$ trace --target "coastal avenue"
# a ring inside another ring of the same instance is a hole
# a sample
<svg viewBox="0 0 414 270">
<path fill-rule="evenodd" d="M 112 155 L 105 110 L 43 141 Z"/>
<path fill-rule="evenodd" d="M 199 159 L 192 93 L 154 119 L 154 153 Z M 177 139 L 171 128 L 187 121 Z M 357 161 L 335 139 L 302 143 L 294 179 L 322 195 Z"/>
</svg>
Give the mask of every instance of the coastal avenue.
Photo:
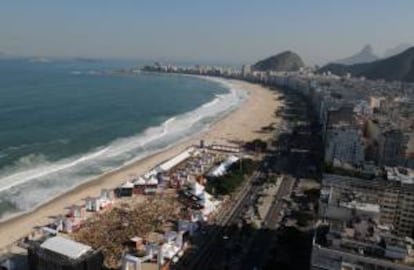
<svg viewBox="0 0 414 270">
<path fill-rule="evenodd" d="M 289 195 L 292 189 L 295 182 L 293 178 L 287 177 L 289 178 L 285 178 L 281 185 L 269 211 L 267 215 L 264 223 L 265 225 L 263 229 L 258 231 L 257 234 L 248 249 L 247 255 L 245 255 L 242 261 L 240 269 L 251 270 L 256 268 L 259 269 L 266 263 L 272 243 L 275 240 L 276 236 L 272 231 L 275 231 L 278 227 L 281 216 L 282 218 L 283 203 L 282 199 L 286 196 Z"/>
<path fill-rule="evenodd" d="M 224 224 L 219 224 L 218 233 L 214 237 L 208 247 L 206 247 L 206 252 L 201 256 L 200 260 L 196 262 L 194 269 L 207 269 L 214 268 L 214 264 L 220 262 L 222 258 L 223 254 L 223 247 L 226 246 L 228 241 L 231 241 L 231 235 L 234 233 L 232 225 L 236 224 L 241 218 L 246 209 L 251 205 L 253 205 L 260 189 L 259 185 L 252 185 L 252 183 L 256 181 L 261 177 L 261 173 L 259 172 L 252 177 L 249 182 L 249 187 L 248 191 L 238 198 L 238 202 L 236 203 L 236 207 L 230 212 L 228 218 Z"/>
<path fill-rule="evenodd" d="M 257 171 L 248 179 L 242 189 L 233 203 L 233 207 L 228 210 L 219 221 L 218 219 L 215 224 L 207 229 L 207 232 L 201 240 L 200 238 L 202 244 L 192 258 L 188 258 L 190 263 L 183 265 L 177 264 L 176 269 L 209 269 L 210 264 L 217 255 L 217 253 L 221 253 L 222 241 L 227 237 L 230 232 L 230 228 L 229 225 L 235 222 L 249 205 L 253 204 L 255 196 L 260 188 L 256 185 L 251 185 L 260 178 L 262 172 Z"/>
<path fill-rule="evenodd" d="M 240 254 L 234 253 L 230 243 L 233 233 L 234 235 L 232 224 L 238 220 L 243 213 L 247 206 L 252 205 L 259 191 L 259 189 L 255 185 L 248 197 L 243 199 L 243 207 L 239 207 L 235 212 L 224 231 L 216 241 L 216 243 L 209 247 L 209 251 L 200 262 L 195 269 L 241 269 L 252 270 L 265 263 L 268 255 L 268 249 L 274 239 L 274 235 L 268 230 L 276 229 L 282 212 L 282 198 L 287 195 L 289 195 L 294 182 L 294 180 L 290 178 L 286 178 L 282 182 L 273 202 L 268 214 L 262 223 L 267 225 L 253 233 L 253 237 L 249 240 L 246 249 Z M 224 265 L 219 265 L 220 261 Z M 230 236 L 230 239 L 224 238 Z"/>
<path fill-rule="evenodd" d="M 229 247 L 235 232 L 235 227 L 241 226 L 240 222 L 248 207 L 254 204 L 261 189 L 261 185 L 256 184 L 261 182 L 265 176 L 265 170 L 263 166 L 248 179 L 233 204 L 233 207 L 219 220 L 212 226 L 208 228 L 206 233 L 199 239 L 200 245 L 195 253 L 192 257 L 184 259 L 187 263 L 175 265 L 175 269 L 233 269 L 235 262 L 230 262 L 232 255 Z M 267 234 L 264 230 L 272 229 L 276 229 L 281 216 L 282 206 L 282 197 L 289 195 L 294 183 L 294 179 L 287 177 L 283 177 L 281 184 L 269 211 L 263 223 L 267 225 L 261 230 L 257 231 L 249 242 L 248 247 L 243 256 L 247 261 L 239 260 L 239 269 L 252 269 L 258 264 L 263 264 L 266 259 L 266 253 L 256 247 L 263 244 L 269 244 L 274 239 Z M 224 266 L 219 264 L 226 264 Z"/>
</svg>

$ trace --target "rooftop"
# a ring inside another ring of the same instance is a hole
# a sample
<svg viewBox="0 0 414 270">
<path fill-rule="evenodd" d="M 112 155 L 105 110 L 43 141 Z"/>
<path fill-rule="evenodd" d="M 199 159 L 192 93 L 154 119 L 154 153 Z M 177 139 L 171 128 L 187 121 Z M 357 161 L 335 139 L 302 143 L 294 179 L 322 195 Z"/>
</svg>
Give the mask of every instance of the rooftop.
<svg viewBox="0 0 414 270">
<path fill-rule="evenodd" d="M 166 161 L 158 166 L 159 170 L 162 171 L 168 171 L 180 163 L 192 156 L 192 152 L 194 152 L 194 148 L 192 147 L 187 149 L 186 150 L 174 157 Z"/>
<path fill-rule="evenodd" d="M 336 177 L 337 182 L 328 181 L 324 178 L 323 186 L 320 197 L 320 213 L 321 220 L 315 234 L 315 243 L 324 248 L 349 254 L 351 256 L 361 256 L 379 260 L 389 263 L 397 263 L 403 265 L 409 265 L 414 261 L 413 244 L 413 240 L 408 237 L 401 237 L 394 234 L 391 226 L 383 223 L 380 216 L 381 208 L 378 202 L 379 198 L 378 195 L 369 194 L 357 188 L 357 179 L 346 177 Z M 359 184 L 368 183 L 372 181 L 359 179 Z M 333 179 L 329 180 L 335 180 L 335 175 L 327 175 Z M 385 184 L 391 181 L 384 180 L 380 183 Z"/>
<path fill-rule="evenodd" d="M 394 167 L 386 167 L 387 177 L 388 180 L 394 181 L 398 181 L 404 184 L 414 184 L 414 170 L 406 168 Z"/>
<path fill-rule="evenodd" d="M 353 201 L 347 202 L 339 202 L 340 206 L 347 208 L 360 210 L 369 212 L 373 212 L 380 213 L 380 206 L 377 204 L 363 202 L 359 202 L 354 200 Z"/>
<path fill-rule="evenodd" d="M 92 248 L 91 247 L 75 241 L 64 238 L 59 236 L 56 236 L 48 239 L 40 245 L 40 247 L 54 252 L 63 255 L 72 259 L 77 259 L 86 253 L 92 250 Z"/>
<path fill-rule="evenodd" d="M 362 256 L 380 259 L 394 262 L 404 264 L 412 262 L 413 258 L 412 250 L 413 240 L 408 237 L 397 237 L 390 232 L 388 227 L 382 225 L 373 220 L 357 216 L 349 220 L 339 221 L 330 221 L 321 225 L 317 229 L 315 242 L 320 245 L 327 248 Z"/>
</svg>

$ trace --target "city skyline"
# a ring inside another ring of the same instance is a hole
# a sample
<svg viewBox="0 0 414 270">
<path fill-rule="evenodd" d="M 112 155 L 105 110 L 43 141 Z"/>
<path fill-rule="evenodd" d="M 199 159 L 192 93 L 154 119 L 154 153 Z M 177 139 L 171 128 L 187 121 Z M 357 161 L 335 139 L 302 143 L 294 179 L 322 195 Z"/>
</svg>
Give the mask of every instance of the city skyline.
<svg viewBox="0 0 414 270">
<path fill-rule="evenodd" d="M 376 1 L 374 6 L 371 2 L 350 1 L 338 3 L 332 3 L 328 1 L 313 1 L 311 5 L 303 1 L 262 1 L 253 3 L 246 1 L 212 1 L 195 4 L 189 1 L 181 1 L 177 3 L 155 1 L 145 2 L 123 1 L 121 5 L 109 1 L 89 2 L 73 1 L 64 3 L 45 0 L 35 2 L 25 2 L 3 1 L 0 5 L 0 54 L 11 56 L 48 57 L 130 58 L 151 60 L 216 61 L 236 63 L 251 63 L 261 58 L 287 50 L 292 50 L 302 56 L 308 65 L 322 64 L 354 54 L 367 44 L 371 44 L 376 54 L 382 56 L 385 51 L 402 43 L 414 44 L 414 34 L 409 30 L 414 21 L 410 13 L 414 8 L 414 2 L 408 1 Z"/>
</svg>

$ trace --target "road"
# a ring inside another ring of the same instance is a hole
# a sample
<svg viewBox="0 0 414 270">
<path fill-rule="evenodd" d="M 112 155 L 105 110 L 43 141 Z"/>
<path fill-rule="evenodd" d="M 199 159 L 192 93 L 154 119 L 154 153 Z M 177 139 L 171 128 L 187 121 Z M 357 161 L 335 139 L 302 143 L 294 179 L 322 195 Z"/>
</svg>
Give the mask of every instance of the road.
<svg viewBox="0 0 414 270">
<path fill-rule="evenodd" d="M 237 224 L 245 212 L 247 208 L 255 203 L 258 194 L 261 186 L 257 185 L 250 185 L 248 190 L 238 198 L 238 203 L 228 217 L 220 226 L 215 228 L 215 232 L 203 246 L 199 252 L 197 257 L 187 269 L 235 269 L 234 262 L 231 260 L 237 255 L 242 255 L 238 251 L 233 249 L 232 239 L 226 239 L 235 237 Z M 293 178 L 285 178 L 282 182 L 273 202 L 265 221 L 266 227 L 256 231 L 251 243 L 242 258 L 238 258 L 241 263 L 236 269 L 254 269 L 255 265 L 261 265 L 266 261 L 267 253 L 263 252 L 263 245 L 270 247 L 274 237 L 269 237 L 269 229 L 275 229 L 281 216 L 280 215 L 283 205 L 282 198 L 290 193 L 294 182 Z M 262 175 L 258 173 L 251 179 L 251 183 Z"/>
<path fill-rule="evenodd" d="M 256 171 L 247 181 L 243 189 L 235 200 L 233 207 L 219 220 L 217 220 L 216 224 L 208 229 L 206 236 L 200 241 L 204 241 L 197 251 L 197 253 L 193 255 L 188 264 L 184 265 L 177 265 L 174 269 L 211 269 L 211 263 L 215 261 L 215 258 L 222 256 L 222 247 L 224 238 L 232 232 L 231 224 L 235 224 L 248 207 L 253 204 L 256 198 L 255 196 L 261 187 L 253 184 L 263 173 Z"/>
<path fill-rule="evenodd" d="M 281 213 L 283 209 L 283 197 L 290 194 L 294 183 L 294 179 L 290 177 L 284 178 L 277 193 L 270 209 L 265 219 L 264 226 L 258 231 L 248 249 L 247 253 L 243 257 L 240 269 L 250 270 L 255 269 L 260 269 L 265 264 L 267 259 L 269 255 L 269 251 L 273 241 L 275 240 L 275 231 L 278 227 L 279 222 L 281 217 Z"/>
<path fill-rule="evenodd" d="M 218 227 L 215 235 L 209 239 L 211 239 L 210 244 L 204 246 L 206 250 L 201 256 L 200 260 L 195 264 L 193 269 L 211 269 L 214 264 L 218 261 L 222 261 L 223 254 L 223 246 L 227 239 L 225 238 L 232 234 L 233 229 L 231 225 L 236 223 L 241 217 L 246 210 L 250 205 L 254 204 L 255 200 L 255 195 L 259 192 L 260 187 L 256 185 L 251 184 L 258 179 L 261 175 L 260 173 L 256 173 L 250 180 L 248 191 L 243 194 L 237 201 L 236 205 L 231 212 L 223 222 Z"/>
<path fill-rule="evenodd" d="M 283 207 L 283 198 L 288 195 L 289 195 L 293 187 L 294 183 L 295 182 L 293 178 L 289 177 L 285 177 L 282 181 L 282 182 L 277 193 L 270 209 L 266 217 L 265 221 L 266 225 L 265 228 L 273 230 L 277 229 L 280 217 L 280 214 Z"/>
</svg>

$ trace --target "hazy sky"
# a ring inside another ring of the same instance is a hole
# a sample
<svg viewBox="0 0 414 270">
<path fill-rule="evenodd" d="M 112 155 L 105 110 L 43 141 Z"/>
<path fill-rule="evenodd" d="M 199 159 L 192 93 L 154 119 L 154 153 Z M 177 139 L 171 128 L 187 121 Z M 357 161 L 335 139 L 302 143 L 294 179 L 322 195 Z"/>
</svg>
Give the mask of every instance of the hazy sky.
<svg viewBox="0 0 414 270">
<path fill-rule="evenodd" d="M 254 0 L 167 0 L 163 1 L 155 0 L 142 1 L 138 0 L 67 0 L 0 0 L 0 51 L 9 55 L 28 56 L 45 56 L 161 59 L 194 61 L 201 60 L 224 62 L 249 63 L 261 58 L 289 49 L 299 53 L 308 64 L 320 63 L 348 56 L 359 50 L 366 44 L 371 43 L 377 54 L 382 54 L 384 50 L 401 43 L 414 44 L 414 0 L 377 0 L 373 1 L 353 0 L 340 1 L 332 0 Z"/>
</svg>

